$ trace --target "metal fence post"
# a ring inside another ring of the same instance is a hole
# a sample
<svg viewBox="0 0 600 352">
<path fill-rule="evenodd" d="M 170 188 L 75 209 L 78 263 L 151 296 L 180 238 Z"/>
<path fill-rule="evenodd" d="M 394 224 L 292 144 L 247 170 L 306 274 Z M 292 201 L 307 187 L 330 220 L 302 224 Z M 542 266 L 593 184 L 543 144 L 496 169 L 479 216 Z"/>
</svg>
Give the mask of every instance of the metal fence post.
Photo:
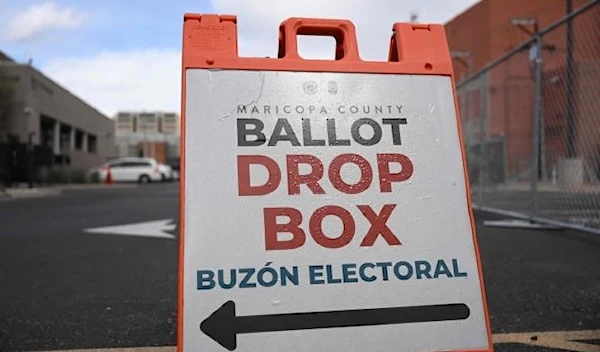
<svg viewBox="0 0 600 352">
<path fill-rule="evenodd" d="M 574 142 L 575 138 L 574 107 L 574 91 L 573 86 L 574 76 L 573 53 L 574 49 L 573 32 L 573 21 L 570 17 L 566 23 L 567 28 L 566 31 L 566 45 L 567 49 L 566 66 L 566 85 L 567 95 L 566 99 L 567 117 L 567 157 L 571 158 L 575 156 L 575 144 Z M 567 0 L 567 14 L 571 14 L 573 10 L 572 0 Z"/>
<path fill-rule="evenodd" d="M 478 204 L 483 206 L 484 179 L 484 169 L 485 155 L 484 157 L 485 141 L 486 135 L 484 130 L 485 126 L 485 122 L 486 96 L 487 98 L 486 89 L 486 82 L 485 77 L 487 76 L 483 73 L 480 77 L 481 82 L 480 87 L 480 103 L 479 130 L 480 134 L 479 153 L 479 168 L 478 175 L 479 179 L 478 196 Z"/>
<path fill-rule="evenodd" d="M 537 215 L 538 197 L 539 158 L 540 148 L 540 129 L 542 102 L 542 44 L 542 35 L 537 31 L 535 41 L 536 50 L 535 63 L 535 80 L 534 103 L 533 130 L 531 180 L 531 205 L 530 207 L 531 215 Z"/>
</svg>

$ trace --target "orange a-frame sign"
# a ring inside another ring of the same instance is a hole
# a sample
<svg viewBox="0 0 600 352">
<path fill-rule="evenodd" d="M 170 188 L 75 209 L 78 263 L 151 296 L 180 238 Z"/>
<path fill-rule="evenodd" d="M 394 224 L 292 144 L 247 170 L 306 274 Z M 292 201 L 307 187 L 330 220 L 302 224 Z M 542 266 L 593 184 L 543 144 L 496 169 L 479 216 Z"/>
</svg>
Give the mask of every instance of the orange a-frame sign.
<svg viewBox="0 0 600 352">
<path fill-rule="evenodd" d="M 183 30 L 182 81 L 181 193 L 178 351 L 493 351 L 491 334 L 468 183 L 451 59 L 442 25 L 394 23 L 387 62 L 361 61 L 354 26 L 351 21 L 302 18 L 289 18 L 280 25 L 278 58 L 239 58 L 236 16 L 185 14 Z M 297 35 L 331 36 L 336 39 L 335 60 L 304 60 L 297 54 Z"/>
</svg>

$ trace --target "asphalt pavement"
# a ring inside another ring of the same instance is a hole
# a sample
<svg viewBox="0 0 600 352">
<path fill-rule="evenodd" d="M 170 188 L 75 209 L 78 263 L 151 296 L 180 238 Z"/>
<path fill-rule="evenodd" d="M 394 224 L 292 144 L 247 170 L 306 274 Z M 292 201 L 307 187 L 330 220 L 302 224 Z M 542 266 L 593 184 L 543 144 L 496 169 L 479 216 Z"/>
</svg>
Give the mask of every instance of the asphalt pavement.
<svg viewBox="0 0 600 352">
<path fill-rule="evenodd" d="M 7 201 L 0 203 L 0 308 L 0 351 L 17 351 L 174 344 L 176 326 L 177 262 L 178 242 L 174 240 L 84 233 L 84 229 L 154 220 L 171 219 L 176 221 L 179 213 L 178 183 L 145 185 L 131 189 L 99 190 L 63 192 L 59 197 Z"/>
<path fill-rule="evenodd" d="M 177 222 L 179 211 L 178 183 L 142 185 L 132 188 L 63 191 L 62 195 L 45 198 L 0 201 L 0 351 L 37 351 L 146 346 L 172 346 L 176 344 L 177 270 L 178 238 L 128 236 L 85 232 L 86 229 L 161 220 Z M 499 217 L 477 213 L 477 226 L 493 334 L 502 343 L 496 344 L 496 351 L 558 351 L 562 349 L 516 344 L 519 339 L 538 340 L 518 333 L 542 332 L 580 332 L 586 336 L 586 352 L 600 349 L 600 237 L 568 230 L 531 230 L 485 227 L 482 222 Z M 579 342 L 574 342 L 561 350 L 578 350 Z M 176 237 L 178 231 L 176 227 L 172 232 Z"/>
</svg>

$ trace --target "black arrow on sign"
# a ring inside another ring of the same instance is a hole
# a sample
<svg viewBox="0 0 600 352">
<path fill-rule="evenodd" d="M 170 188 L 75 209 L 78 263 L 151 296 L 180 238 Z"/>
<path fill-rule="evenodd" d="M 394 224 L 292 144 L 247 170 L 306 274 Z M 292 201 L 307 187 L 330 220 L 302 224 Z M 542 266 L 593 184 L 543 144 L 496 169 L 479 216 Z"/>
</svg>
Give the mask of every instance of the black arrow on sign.
<svg viewBox="0 0 600 352">
<path fill-rule="evenodd" d="M 200 324 L 200 330 L 231 352 L 237 348 L 237 334 L 314 329 L 395 324 L 458 320 L 467 319 L 470 314 L 469 306 L 462 304 L 451 304 L 368 309 L 337 311 L 301 313 L 249 316 L 236 316 L 234 301 L 228 301 L 219 308 Z"/>
</svg>

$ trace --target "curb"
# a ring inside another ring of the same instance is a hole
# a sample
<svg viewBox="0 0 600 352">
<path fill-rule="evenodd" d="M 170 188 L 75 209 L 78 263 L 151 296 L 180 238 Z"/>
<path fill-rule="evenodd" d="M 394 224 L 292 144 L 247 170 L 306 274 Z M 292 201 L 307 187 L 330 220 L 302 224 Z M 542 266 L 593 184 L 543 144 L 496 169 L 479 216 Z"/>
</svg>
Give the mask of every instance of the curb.
<svg viewBox="0 0 600 352">
<path fill-rule="evenodd" d="M 38 187 L 30 189 L 28 188 L 7 188 L 2 192 L 0 192 L 0 201 L 6 201 L 20 199 L 28 199 L 41 198 L 61 195 L 64 191 L 75 191 L 100 190 L 134 189 L 138 186 L 134 184 L 104 185 L 106 184 L 90 185 L 84 185 L 66 185 L 43 187 Z"/>
<path fill-rule="evenodd" d="M 121 183 L 123 184 L 70 184 L 36 187 L 31 189 L 26 187 L 14 188 L 7 188 L 2 192 L 0 192 L 0 201 L 6 201 L 20 199 L 30 199 L 54 196 L 58 196 L 67 191 L 104 191 L 128 189 L 134 189 L 140 186 L 137 184 Z"/>
<path fill-rule="evenodd" d="M 115 184 L 105 185 L 107 184 L 87 185 L 84 184 L 80 185 L 67 185 L 57 186 L 64 191 L 77 190 L 100 190 L 121 189 L 129 189 L 138 188 L 137 184 Z"/>
<path fill-rule="evenodd" d="M 26 199 L 39 198 L 53 196 L 59 196 L 62 192 L 62 188 L 49 188 L 43 189 L 35 188 L 31 189 L 25 188 L 27 189 L 9 189 L 5 190 L 4 195 L 0 195 L 0 199 L 5 199 L 9 200 L 14 199 Z"/>
</svg>

